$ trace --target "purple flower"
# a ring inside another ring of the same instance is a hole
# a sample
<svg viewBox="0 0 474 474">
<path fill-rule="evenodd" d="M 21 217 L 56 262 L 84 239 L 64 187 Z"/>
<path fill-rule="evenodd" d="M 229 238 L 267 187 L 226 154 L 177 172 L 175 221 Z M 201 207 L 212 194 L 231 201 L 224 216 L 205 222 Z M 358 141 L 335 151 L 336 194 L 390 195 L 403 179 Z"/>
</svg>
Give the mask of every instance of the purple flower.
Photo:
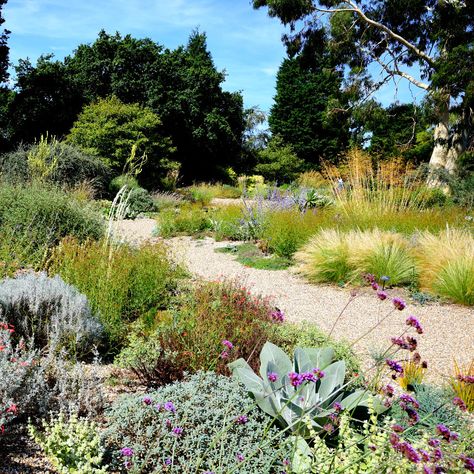
<svg viewBox="0 0 474 474">
<path fill-rule="evenodd" d="M 377 293 L 377 297 L 381 300 L 383 301 L 387 299 L 388 297 L 387 293 L 384 291 L 378 291 Z"/>
<path fill-rule="evenodd" d="M 220 356 L 222 359 L 226 359 L 230 356 L 229 355 L 228 351 L 225 351 L 225 350 L 221 352 Z"/>
<path fill-rule="evenodd" d="M 240 415 L 235 419 L 235 423 L 238 424 L 242 424 L 242 425 L 247 423 L 248 421 L 248 417 L 245 415 Z"/>
<path fill-rule="evenodd" d="M 151 405 L 152 401 L 152 400 L 149 396 L 145 396 L 142 401 L 146 405 Z"/>
<path fill-rule="evenodd" d="M 278 374 L 274 372 L 269 372 L 267 375 L 268 380 L 271 382 L 276 382 L 278 378 Z"/>
<path fill-rule="evenodd" d="M 372 289 L 376 291 L 379 290 L 379 286 L 375 281 L 371 283 L 371 285 Z"/>
<path fill-rule="evenodd" d="M 125 447 L 120 450 L 121 455 L 125 457 L 129 457 L 133 456 L 134 452 L 133 448 Z"/>
<path fill-rule="evenodd" d="M 227 340 L 224 340 L 223 339 L 222 344 L 230 350 L 232 350 L 234 346 L 233 346 L 232 342 L 231 342 Z"/>
<path fill-rule="evenodd" d="M 183 433 L 183 428 L 176 426 L 177 427 L 173 427 L 172 432 L 175 436 L 180 437 Z"/>
<path fill-rule="evenodd" d="M 450 431 L 450 429 L 443 424 L 439 424 L 436 429 L 437 433 L 442 437 L 449 443 L 454 440 L 458 439 L 459 435 L 457 433 Z"/>
<path fill-rule="evenodd" d="M 467 411 L 467 407 L 463 400 L 459 397 L 455 397 L 453 400 L 453 404 L 458 407 L 459 407 L 461 411 Z"/>
<path fill-rule="evenodd" d="M 302 384 L 304 380 L 303 379 L 300 374 L 294 372 L 290 372 L 288 375 L 290 382 L 293 387 L 297 387 Z"/>
<path fill-rule="evenodd" d="M 424 462 L 428 462 L 430 461 L 430 457 L 429 453 L 425 450 L 421 449 L 418 449 L 420 456 L 421 454 L 422 459 Z"/>
<path fill-rule="evenodd" d="M 396 297 L 392 299 L 392 302 L 395 308 L 401 311 L 401 310 L 405 309 L 406 305 L 405 301 L 403 299 Z"/>
<path fill-rule="evenodd" d="M 271 319 L 276 322 L 280 323 L 284 322 L 285 318 L 285 317 L 284 313 L 280 310 L 279 309 L 275 309 L 271 314 Z"/>
<path fill-rule="evenodd" d="M 172 460 L 170 458 L 166 458 L 164 462 L 165 465 L 168 466 L 172 464 Z"/>
<path fill-rule="evenodd" d="M 391 384 L 387 384 L 386 386 L 382 388 L 382 391 L 386 396 L 391 397 L 394 395 L 394 388 Z"/>
<path fill-rule="evenodd" d="M 440 460 L 443 458 L 443 454 L 440 448 L 436 448 L 433 450 L 432 459 L 435 462 Z"/>
<path fill-rule="evenodd" d="M 319 379 L 325 377 L 325 372 L 319 369 L 316 368 L 312 370 L 313 374 Z"/>
<path fill-rule="evenodd" d="M 458 380 L 467 384 L 474 384 L 474 376 L 465 375 L 459 374 L 457 377 Z"/>
<path fill-rule="evenodd" d="M 334 426 L 330 423 L 328 423 L 324 425 L 323 428 L 326 432 L 330 434 L 334 431 Z"/>
<path fill-rule="evenodd" d="M 404 431 L 404 428 L 402 426 L 398 424 L 394 424 L 393 426 L 392 424 L 392 430 L 397 433 L 400 433 Z"/>
<path fill-rule="evenodd" d="M 403 372 L 403 368 L 398 362 L 394 360 L 386 359 L 386 363 L 390 369 L 397 373 L 402 374 Z"/>
<path fill-rule="evenodd" d="M 405 404 L 412 404 L 414 408 L 419 408 L 419 402 L 412 396 L 408 394 L 405 393 L 400 396 L 401 403 L 402 402 Z"/>
<path fill-rule="evenodd" d="M 423 474 L 434 474 L 433 470 L 427 466 L 424 466 L 423 469 Z"/>
<path fill-rule="evenodd" d="M 423 332 L 422 326 L 417 318 L 413 316 L 409 316 L 406 321 L 406 323 L 407 325 L 415 328 L 418 334 L 422 334 Z"/>
<path fill-rule="evenodd" d="M 440 446 L 441 443 L 440 440 L 439 440 L 435 438 L 431 438 L 428 442 L 428 445 L 432 447 L 436 447 Z"/>
<path fill-rule="evenodd" d="M 343 409 L 342 405 L 338 402 L 335 402 L 333 405 L 333 409 L 334 409 L 336 413 L 340 413 Z"/>
<path fill-rule="evenodd" d="M 464 468 L 471 472 L 474 472 L 474 459 L 472 458 L 467 457 L 466 455 L 462 454 L 460 457 L 460 458 L 464 463 Z"/>
<path fill-rule="evenodd" d="M 164 404 L 163 406 L 166 411 L 168 411 L 174 413 L 176 412 L 176 409 L 173 403 L 173 402 L 170 401 L 165 403 Z"/>
<path fill-rule="evenodd" d="M 417 347 L 417 340 L 410 336 L 405 337 L 395 337 L 391 338 L 392 345 L 393 344 L 398 346 L 402 349 L 408 350 L 412 353 Z"/>
<path fill-rule="evenodd" d="M 238 462 L 243 462 L 245 458 L 244 457 L 241 453 L 238 453 L 236 456 Z"/>
</svg>

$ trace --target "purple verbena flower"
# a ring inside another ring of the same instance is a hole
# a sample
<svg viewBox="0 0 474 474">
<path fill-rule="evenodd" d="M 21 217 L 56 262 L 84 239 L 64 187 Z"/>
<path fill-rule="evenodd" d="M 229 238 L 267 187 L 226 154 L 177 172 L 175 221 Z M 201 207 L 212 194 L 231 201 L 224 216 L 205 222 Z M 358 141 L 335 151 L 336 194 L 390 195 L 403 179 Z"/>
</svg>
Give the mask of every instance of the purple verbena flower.
<svg viewBox="0 0 474 474">
<path fill-rule="evenodd" d="M 395 308 L 401 311 L 401 310 L 405 309 L 406 305 L 405 301 L 403 299 L 396 297 L 392 299 L 392 302 Z"/>
<path fill-rule="evenodd" d="M 334 409 L 336 413 L 340 413 L 343 409 L 342 405 L 338 402 L 335 402 L 333 405 L 333 409 Z"/>
<path fill-rule="evenodd" d="M 236 456 L 237 461 L 239 462 L 243 462 L 245 458 L 244 457 L 241 453 L 238 453 Z"/>
<path fill-rule="evenodd" d="M 330 423 L 328 423 L 324 425 L 323 428 L 327 433 L 331 434 L 334 430 L 335 429 L 333 425 Z"/>
<path fill-rule="evenodd" d="M 462 411 L 467 411 L 467 407 L 464 401 L 459 397 L 455 397 L 453 400 L 453 404 L 458 407 Z"/>
<path fill-rule="evenodd" d="M 121 455 L 125 457 L 129 457 L 133 456 L 134 452 L 133 448 L 125 447 L 120 450 Z"/>
<path fill-rule="evenodd" d="M 152 401 L 152 400 L 149 396 L 145 396 L 142 401 L 146 405 L 151 405 Z"/>
<path fill-rule="evenodd" d="M 390 369 L 399 374 L 403 374 L 403 367 L 398 362 L 394 360 L 386 359 L 386 363 Z"/>
<path fill-rule="evenodd" d="M 400 395 L 400 400 L 404 403 L 413 405 L 413 407 L 418 409 L 419 407 L 420 406 L 418 401 L 412 396 L 408 394 L 404 393 L 405 394 Z"/>
<path fill-rule="evenodd" d="M 464 463 L 464 468 L 471 472 L 474 472 L 474 459 L 472 458 L 467 457 L 466 455 L 462 454 L 460 457 L 460 458 Z"/>
<path fill-rule="evenodd" d="M 242 424 L 242 425 L 247 423 L 248 421 L 248 417 L 245 415 L 241 415 L 236 418 L 235 419 L 235 423 L 238 424 Z"/>
<path fill-rule="evenodd" d="M 168 466 L 172 464 L 172 460 L 170 458 L 166 458 L 164 462 L 165 465 Z"/>
<path fill-rule="evenodd" d="M 229 355 L 228 351 L 225 351 L 225 350 L 221 352 L 220 357 L 220 358 L 225 359 L 226 359 L 230 356 Z"/>
<path fill-rule="evenodd" d="M 284 322 L 285 318 L 285 317 L 284 313 L 280 310 L 279 309 L 275 309 L 271 314 L 271 319 L 276 322 L 280 323 Z"/>
<path fill-rule="evenodd" d="M 422 334 L 423 333 L 423 329 L 418 319 L 414 316 L 409 316 L 406 321 L 406 325 L 410 326 L 414 328 L 415 328 L 418 334 Z"/>
<path fill-rule="evenodd" d="M 436 447 L 440 446 L 441 443 L 440 440 L 439 440 L 435 438 L 431 438 L 428 442 L 428 445 L 432 447 Z"/>
<path fill-rule="evenodd" d="M 300 374 L 294 372 L 290 372 L 288 375 L 290 382 L 293 387 L 297 387 L 302 384 L 304 380 L 303 379 Z"/>
<path fill-rule="evenodd" d="M 166 411 L 168 411 L 174 413 L 176 412 L 176 409 L 173 403 L 174 402 L 169 401 L 165 403 L 164 404 L 163 406 Z"/>
<path fill-rule="evenodd" d="M 231 343 L 229 340 L 223 340 L 222 343 L 225 347 L 227 347 L 229 351 L 233 349 L 234 345 L 233 347 L 232 341 Z"/>
<path fill-rule="evenodd" d="M 381 300 L 383 301 L 387 299 L 388 298 L 388 294 L 384 291 L 378 291 L 377 293 L 377 297 Z"/>
<path fill-rule="evenodd" d="M 278 379 L 278 374 L 274 372 L 269 372 L 267 375 L 268 380 L 271 382 L 276 382 Z"/>
<path fill-rule="evenodd" d="M 372 289 L 376 291 L 379 290 L 379 286 L 375 281 L 371 283 L 371 285 Z"/>
<path fill-rule="evenodd" d="M 458 439 L 459 435 L 455 432 L 453 432 L 447 427 L 443 424 L 438 424 L 436 429 L 437 433 L 449 443 L 454 440 Z"/>
<path fill-rule="evenodd" d="M 392 425 L 392 430 L 397 433 L 401 433 L 405 431 L 404 427 L 399 424 L 396 424 Z"/>
<path fill-rule="evenodd" d="M 183 428 L 176 426 L 177 427 L 173 427 L 172 432 L 174 435 L 178 437 L 182 435 L 183 433 Z"/>
<path fill-rule="evenodd" d="M 457 377 L 458 380 L 467 384 L 474 384 L 474 376 L 465 375 L 459 374 Z"/>
</svg>

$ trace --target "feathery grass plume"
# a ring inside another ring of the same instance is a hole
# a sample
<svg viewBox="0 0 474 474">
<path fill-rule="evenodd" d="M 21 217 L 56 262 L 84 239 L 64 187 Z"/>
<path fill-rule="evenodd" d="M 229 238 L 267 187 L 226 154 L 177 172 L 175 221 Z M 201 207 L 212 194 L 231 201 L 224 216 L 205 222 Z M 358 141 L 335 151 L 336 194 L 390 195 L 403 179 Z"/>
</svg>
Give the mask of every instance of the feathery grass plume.
<svg viewBox="0 0 474 474">
<path fill-rule="evenodd" d="M 474 305 L 474 237 L 467 230 L 449 228 L 437 235 L 426 232 L 420 236 L 417 254 L 418 264 L 420 271 L 420 279 L 421 287 L 435 292 L 456 302 L 467 305 Z"/>
<path fill-rule="evenodd" d="M 382 231 L 378 229 L 367 231 L 355 230 L 347 233 L 345 237 L 347 241 L 348 251 L 348 264 L 352 271 L 351 279 L 354 281 L 358 279 L 363 275 L 369 273 L 374 275 L 379 279 L 385 275 L 389 276 L 391 285 L 397 285 L 410 283 L 413 278 L 415 263 L 411 255 L 408 241 L 400 234 L 394 232 Z"/>
<path fill-rule="evenodd" d="M 383 215 L 389 212 L 399 212 L 409 210 L 420 210 L 425 208 L 432 191 L 425 186 L 421 171 L 414 170 L 400 159 L 385 160 L 374 165 L 371 156 L 363 150 L 353 149 L 348 152 L 345 164 L 339 168 L 329 164 L 325 164 L 323 170 L 325 177 L 334 185 L 340 177 L 345 182 L 342 188 L 337 187 L 333 190 L 336 201 L 343 212 L 347 215 L 359 214 L 364 215 L 368 213 L 372 214 Z"/>
<path fill-rule="evenodd" d="M 311 239 L 303 248 L 303 249 L 295 254 L 295 259 L 297 263 L 296 271 L 304 275 L 310 280 L 314 282 L 337 282 L 346 281 L 349 277 L 351 270 L 348 261 L 349 253 L 349 249 L 347 241 L 343 233 L 334 229 L 327 229 L 322 231 Z"/>
<path fill-rule="evenodd" d="M 469 364 L 462 367 L 455 361 L 454 371 L 455 375 L 450 381 L 450 385 L 457 397 L 461 399 L 467 411 L 474 412 L 474 360 Z"/>
</svg>

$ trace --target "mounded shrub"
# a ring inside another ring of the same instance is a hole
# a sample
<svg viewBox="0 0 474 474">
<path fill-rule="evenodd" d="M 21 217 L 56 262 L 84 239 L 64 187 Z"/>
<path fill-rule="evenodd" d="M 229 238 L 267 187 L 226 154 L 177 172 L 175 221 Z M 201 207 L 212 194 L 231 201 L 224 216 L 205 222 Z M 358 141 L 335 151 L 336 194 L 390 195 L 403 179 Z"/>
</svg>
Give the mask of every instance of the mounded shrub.
<svg viewBox="0 0 474 474">
<path fill-rule="evenodd" d="M 56 350 L 63 347 L 74 354 L 84 354 L 91 351 L 94 344 L 98 343 L 102 335 L 103 330 L 101 325 L 93 315 L 86 297 L 75 288 L 67 284 L 57 275 L 50 279 L 45 273 L 25 273 L 13 278 L 8 278 L 0 282 L 0 319 L 14 326 L 17 334 L 24 339 L 34 341 L 35 346 L 40 349 L 46 348 Z"/>
<path fill-rule="evenodd" d="M 7 182 L 24 182 L 35 178 L 34 173 L 29 164 L 29 157 L 36 154 L 40 156 L 46 166 L 51 168 L 49 175 L 44 177 L 47 181 L 61 185 L 73 186 L 84 181 L 92 182 L 96 190 L 100 191 L 104 189 L 110 177 L 110 170 L 100 159 L 84 152 L 80 149 L 70 144 L 59 142 L 53 139 L 49 142 L 43 138 L 39 143 L 26 146 L 22 145 L 16 150 L 0 156 L 0 173 Z"/>
<path fill-rule="evenodd" d="M 174 473 L 193 472 L 210 472 L 221 474 L 233 471 L 243 474 L 260 474 L 278 472 L 283 469 L 282 461 L 288 457 L 289 448 L 282 433 L 272 426 L 272 418 L 261 412 L 247 396 L 246 392 L 235 380 L 212 373 L 197 373 L 187 380 L 163 387 L 144 396 L 126 396 L 116 401 L 107 415 L 108 426 L 104 434 L 105 443 L 111 457 L 112 467 L 126 473 L 126 465 L 144 473 L 170 472 Z"/>
<path fill-rule="evenodd" d="M 122 347 L 128 332 L 128 325 L 139 317 L 153 319 L 159 310 L 167 307 L 173 297 L 179 280 L 185 276 L 184 270 L 169 260 L 168 250 L 164 245 L 154 244 L 145 244 L 139 247 L 133 247 L 126 245 L 113 246 L 105 245 L 103 241 L 90 241 L 82 243 L 75 239 L 64 239 L 53 253 L 49 261 L 49 274 L 57 273 L 67 282 L 73 285 L 86 295 L 104 327 L 109 343 L 114 347 Z"/>
<path fill-rule="evenodd" d="M 135 188 L 130 191 L 127 198 L 127 205 L 126 212 L 124 217 L 130 219 L 134 219 L 143 213 L 148 212 L 153 212 L 155 209 L 155 204 L 153 199 L 151 195 L 144 188 Z"/>
</svg>

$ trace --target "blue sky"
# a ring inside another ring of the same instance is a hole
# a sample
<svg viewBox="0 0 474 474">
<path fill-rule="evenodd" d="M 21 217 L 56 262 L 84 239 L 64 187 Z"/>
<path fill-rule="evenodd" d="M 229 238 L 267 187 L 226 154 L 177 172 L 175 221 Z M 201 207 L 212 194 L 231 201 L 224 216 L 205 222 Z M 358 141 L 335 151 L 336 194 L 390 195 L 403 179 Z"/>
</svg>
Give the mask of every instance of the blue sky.
<svg viewBox="0 0 474 474">
<path fill-rule="evenodd" d="M 218 69 L 227 71 L 227 78 L 223 88 L 232 91 L 242 91 L 246 107 L 256 105 L 267 112 L 272 104 L 275 91 L 276 73 L 285 53 L 280 37 L 285 30 L 278 20 L 267 17 L 265 9 L 253 10 L 250 0 L 10 0 L 4 8 L 5 27 L 13 32 L 9 40 L 11 61 L 15 63 L 21 58 L 29 57 L 33 62 L 41 53 L 54 53 L 57 58 L 62 58 L 72 52 L 79 43 L 92 43 L 102 28 L 111 33 L 118 31 L 123 34 L 129 33 L 136 37 L 148 37 L 168 48 L 173 48 L 186 43 L 191 31 L 195 28 L 207 33 L 208 46 Z M 377 93 L 377 98 L 386 105 L 398 98 L 401 102 L 412 101 L 412 95 L 405 81 L 401 81 L 397 92 L 393 82 Z M 421 98 L 419 91 L 414 88 L 413 92 Z"/>
</svg>

